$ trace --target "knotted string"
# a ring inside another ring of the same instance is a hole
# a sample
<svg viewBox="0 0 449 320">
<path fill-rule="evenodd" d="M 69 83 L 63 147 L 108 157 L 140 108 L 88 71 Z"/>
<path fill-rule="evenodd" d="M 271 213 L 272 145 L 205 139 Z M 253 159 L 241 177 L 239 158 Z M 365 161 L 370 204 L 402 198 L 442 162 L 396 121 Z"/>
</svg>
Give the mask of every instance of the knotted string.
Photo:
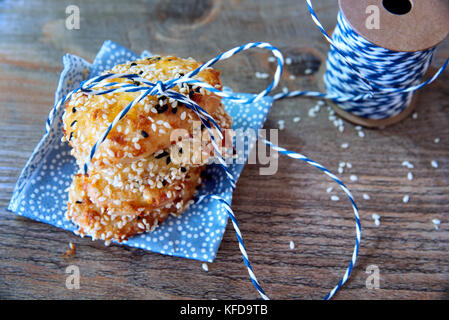
<svg viewBox="0 0 449 320">
<path fill-rule="evenodd" d="M 92 160 L 98 148 L 118 122 L 138 103 L 148 95 L 162 95 L 176 100 L 193 110 L 208 131 L 220 165 L 224 169 L 233 192 L 235 188 L 235 181 L 215 141 L 215 135 L 212 127 L 217 129 L 217 133 L 221 139 L 223 134 L 220 128 L 213 118 L 202 108 L 188 97 L 170 89 L 177 85 L 189 84 L 204 88 L 218 96 L 240 103 L 250 104 L 269 94 L 278 85 L 282 72 L 284 60 L 281 52 L 270 44 L 263 42 L 256 42 L 233 48 L 221 54 L 180 78 L 161 82 L 153 83 L 135 74 L 107 74 L 98 76 L 82 82 L 80 87 L 70 92 L 57 102 L 50 112 L 46 125 L 46 131 L 49 132 L 57 110 L 77 92 L 81 91 L 86 94 L 93 95 L 101 95 L 110 93 L 129 92 L 140 92 L 140 95 L 128 104 L 115 118 L 92 148 L 88 158 L 83 167 L 84 174 L 88 172 Z M 233 93 L 219 90 L 207 83 L 193 78 L 198 73 L 219 61 L 227 59 L 250 48 L 261 48 L 270 50 L 276 58 L 277 66 L 272 82 L 266 89 L 248 99 L 238 97 Z M 333 179 L 347 195 L 353 207 L 356 225 L 356 238 L 354 250 L 350 263 L 341 279 L 338 283 L 324 299 L 330 299 L 348 279 L 356 260 L 361 238 L 361 228 L 358 210 L 352 195 L 345 185 L 333 174 L 328 169 L 300 154 L 282 148 L 263 138 L 264 142 L 270 147 L 287 156 L 304 161 L 322 171 Z M 251 266 L 244 244 L 242 235 L 235 216 L 229 203 L 221 196 L 214 194 L 210 194 L 198 198 L 199 202 L 209 198 L 220 202 L 224 207 L 233 224 L 240 250 L 251 280 L 253 284 L 263 299 L 269 299 L 260 285 Z M 134 83 L 120 82 L 104 82 L 113 79 L 131 79 Z M 136 85 L 137 81 L 143 84 Z"/>
</svg>

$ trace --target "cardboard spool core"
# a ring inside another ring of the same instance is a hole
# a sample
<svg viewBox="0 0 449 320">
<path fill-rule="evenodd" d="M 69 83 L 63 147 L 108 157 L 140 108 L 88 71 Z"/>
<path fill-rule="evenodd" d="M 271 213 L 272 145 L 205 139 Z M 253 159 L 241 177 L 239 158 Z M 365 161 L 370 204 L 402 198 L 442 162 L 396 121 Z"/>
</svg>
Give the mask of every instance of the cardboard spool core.
<svg viewBox="0 0 449 320">
<path fill-rule="evenodd" d="M 436 46 L 444 40 L 449 33 L 449 0 L 339 0 L 340 11 L 357 34 L 376 45 L 393 51 L 408 52 L 422 51 Z M 411 103 L 400 114 L 386 119 L 376 120 L 356 116 L 343 110 L 336 103 L 331 103 L 332 108 L 341 117 L 356 124 L 371 128 L 388 126 L 397 123 L 410 115 L 416 106 L 419 92 L 415 92 Z M 374 12 L 372 6 L 377 6 L 379 15 L 379 29 L 371 28 L 367 20 Z"/>
<path fill-rule="evenodd" d="M 449 0 L 339 0 L 340 10 L 350 25 L 358 34 L 377 46 L 385 48 L 393 51 L 408 52 L 413 52 L 425 50 L 434 47 L 444 40 L 449 33 Z M 379 10 L 379 29 L 375 29 L 368 23 L 369 17 L 375 14 L 371 6 L 376 6 Z"/>
</svg>

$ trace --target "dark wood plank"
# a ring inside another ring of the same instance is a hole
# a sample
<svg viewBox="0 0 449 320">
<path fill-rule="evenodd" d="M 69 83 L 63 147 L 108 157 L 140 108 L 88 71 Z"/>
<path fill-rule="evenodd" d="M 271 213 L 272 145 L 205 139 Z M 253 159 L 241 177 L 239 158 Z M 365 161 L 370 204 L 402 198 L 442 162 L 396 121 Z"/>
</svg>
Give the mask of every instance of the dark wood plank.
<svg viewBox="0 0 449 320">
<path fill-rule="evenodd" d="M 0 297 L 11 299 L 29 298 L 132 299 L 253 299 L 258 297 L 248 278 L 231 224 L 227 228 L 215 262 L 205 272 L 198 261 L 169 257 L 117 245 L 106 247 L 101 243 L 83 239 L 53 227 L 16 216 L 6 210 L 17 177 L 44 131 L 44 122 L 52 103 L 64 52 L 71 52 L 91 61 L 104 40 L 110 39 L 139 52 L 146 49 L 156 53 L 177 55 L 205 60 L 228 48 L 251 41 L 270 41 L 293 59 L 293 64 L 287 66 L 282 85 L 292 89 L 320 89 L 328 45 L 318 32 L 301 1 L 287 0 L 282 2 L 254 0 L 152 1 L 77 1 L 81 11 L 81 29 L 70 31 L 64 27 L 66 2 L 52 0 L 27 2 L 0 1 L 0 111 Z M 354 193 L 361 210 L 363 238 L 359 259 L 351 278 L 336 299 L 447 299 L 449 290 L 449 227 L 448 223 L 449 193 L 449 76 L 447 71 L 439 81 L 420 92 L 416 119 L 409 118 L 394 126 L 381 130 L 364 130 L 366 137 L 360 138 L 351 124 L 345 122 L 345 132 L 339 133 L 330 121 L 325 108 L 313 118 L 307 112 L 316 102 L 307 98 L 276 102 L 265 128 L 276 128 L 279 120 L 285 120 L 287 128 L 279 133 L 280 145 L 305 154 L 336 172 L 340 161 L 352 162 L 353 168 L 344 172 L 342 177 Z M 354 225 L 349 204 L 339 192 L 341 201 L 332 203 L 326 189 L 333 184 L 315 169 L 293 160 L 281 157 L 277 174 L 271 177 L 259 176 L 259 165 L 247 165 L 239 181 L 233 203 L 255 271 L 266 292 L 274 299 L 315 299 L 323 297 L 339 280 L 349 260 L 354 241 Z M 238 91 L 256 92 L 270 81 L 254 78 L 255 71 L 266 72 L 271 70 L 265 53 L 254 51 L 221 64 L 223 82 Z M 336 24 L 337 2 L 320 0 L 314 3 L 321 20 L 330 30 Z M 80 266 L 82 287 L 78 290 L 65 289 L 65 268 L 72 264 Z M 368 265 L 378 265 L 381 275 L 380 290 L 370 290 L 365 287 Z M 437 51 L 434 65 L 439 65 L 449 54 L 449 44 L 446 40 Z M 406 180 L 408 171 L 401 164 L 405 159 L 415 164 L 413 181 Z M 61 258 L 71 240 L 76 246 L 76 255 L 68 258 Z M 314 66 L 313 61 L 322 63 L 316 75 L 304 76 L 305 69 Z M 375 226 L 372 217 L 373 212 L 381 216 L 380 226 Z M 438 232 L 432 223 L 434 217 L 442 221 Z M 430 160 L 438 160 L 439 169 L 431 168 Z M 404 194 L 411 194 L 409 203 L 402 203 Z M 350 174 L 358 175 L 358 181 L 350 182 Z M 303 118 L 298 124 L 291 120 L 296 116 Z M 339 146 L 344 142 L 350 143 L 347 150 Z M 363 193 L 370 194 L 371 200 L 363 200 Z M 290 250 L 289 241 L 294 241 L 296 249 Z M 436 137 L 442 139 L 437 145 L 433 142 Z"/>
</svg>

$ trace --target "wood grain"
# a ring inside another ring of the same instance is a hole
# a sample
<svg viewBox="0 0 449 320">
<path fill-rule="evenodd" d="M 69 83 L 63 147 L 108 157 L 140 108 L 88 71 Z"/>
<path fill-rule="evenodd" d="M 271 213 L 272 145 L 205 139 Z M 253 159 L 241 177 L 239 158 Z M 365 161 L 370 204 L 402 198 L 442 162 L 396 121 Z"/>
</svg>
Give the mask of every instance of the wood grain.
<svg viewBox="0 0 449 320">
<path fill-rule="evenodd" d="M 205 60 L 228 48 L 251 41 L 269 41 L 293 59 L 288 65 L 281 85 L 293 89 L 320 89 L 328 46 L 314 26 L 301 1 L 230 0 L 162 1 L 72 1 L 81 9 L 81 29 L 70 31 L 64 27 L 66 2 L 54 0 L 25 2 L 0 0 L 0 218 L 0 299 L 254 299 L 259 297 L 248 279 L 231 225 L 227 229 L 215 261 L 206 273 L 198 261 L 170 257 L 117 245 L 108 247 L 45 224 L 16 216 L 6 210 L 15 183 L 30 154 L 44 132 L 44 122 L 51 107 L 64 53 L 71 52 L 91 61 L 104 40 L 111 39 L 137 52 L 144 50 Z M 364 130 L 366 137 L 361 139 L 351 124 L 345 122 L 345 132 L 339 133 L 330 121 L 325 108 L 312 118 L 307 111 L 317 103 L 310 99 L 286 100 L 275 104 L 266 123 L 266 128 L 276 128 L 278 120 L 285 120 L 286 128 L 278 134 L 280 145 L 307 155 L 335 172 L 340 161 L 352 162 L 353 167 L 340 175 L 356 196 L 361 212 L 363 238 L 358 261 L 351 278 L 336 299 L 449 299 L 449 102 L 449 73 L 445 72 L 438 81 L 420 92 L 416 119 L 409 118 L 394 126 L 381 130 Z M 343 194 L 332 191 L 343 200 L 332 202 L 326 189 L 333 184 L 317 170 L 297 161 L 280 157 L 278 174 L 268 177 L 259 175 L 259 165 L 247 165 L 238 183 L 233 204 L 255 272 L 269 296 L 276 299 L 320 299 L 333 287 L 342 275 L 350 258 L 355 230 L 350 207 Z M 255 78 L 255 72 L 269 72 L 271 68 L 264 53 L 253 51 L 220 64 L 223 82 L 241 92 L 257 92 L 270 81 Z M 320 0 L 313 3 L 321 20 L 330 30 L 336 24 L 337 2 Z M 65 268 L 73 264 L 80 267 L 81 286 L 80 290 L 67 290 Z M 365 287 L 368 265 L 377 265 L 381 271 L 380 290 L 370 290 Z M 439 48 L 433 63 L 440 65 L 449 54 L 449 44 L 446 40 Z M 400 165 L 405 159 L 415 164 L 413 181 L 407 179 L 408 169 Z M 69 258 L 61 258 L 71 240 L 76 246 L 76 254 Z M 380 214 L 380 226 L 374 226 L 372 213 Z M 435 218 L 442 220 L 438 232 L 431 221 Z M 439 169 L 431 168 L 431 160 L 439 161 Z M 405 193 L 410 195 L 409 203 L 401 202 Z M 305 70 L 310 68 L 316 73 L 306 77 Z M 349 181 L 350 174 L 358 175 L 358 181 Z M 298 124 L 291 120 L 296 116 L 303 118 Z M 344 142 L 350 143 L 347 150 L 339 146 Z M 371 200 L 362 199 L 363 193 L 370 194 Z M 289 241 L 294 241 L 296 249 L 290 250 Z"/>
</svg>

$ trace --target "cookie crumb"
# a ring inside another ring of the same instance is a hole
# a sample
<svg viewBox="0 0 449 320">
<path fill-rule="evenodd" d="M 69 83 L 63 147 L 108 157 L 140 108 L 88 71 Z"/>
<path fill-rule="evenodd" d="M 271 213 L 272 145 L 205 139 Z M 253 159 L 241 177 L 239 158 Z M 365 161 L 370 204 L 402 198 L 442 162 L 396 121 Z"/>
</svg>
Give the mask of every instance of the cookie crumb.
<svg viewBox="0 0 449 320">
<path fill-rule="evenodd" d="M 71 257 L 71 256 L 75 255 L 76 251 L 76 246 L 71 242 L 69 242 L 69 250 L 68 250 L 63 254 L 62 255 L 63 258 Z"/>
</svg>

